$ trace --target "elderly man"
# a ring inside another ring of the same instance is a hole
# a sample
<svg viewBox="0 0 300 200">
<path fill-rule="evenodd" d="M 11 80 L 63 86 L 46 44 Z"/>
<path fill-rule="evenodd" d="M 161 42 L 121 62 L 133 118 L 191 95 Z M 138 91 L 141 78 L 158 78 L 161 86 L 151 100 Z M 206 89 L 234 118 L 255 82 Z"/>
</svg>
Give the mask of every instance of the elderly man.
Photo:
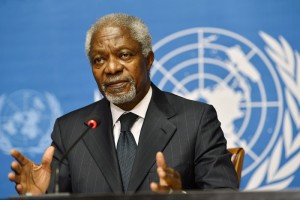
<svg viewBox="0 0 300 200">
<path fill-rule="evenodd" d="M 46 151 L 43 157 L 41 165 L 36 165 L 15 149 L 11 153 L 16 160 L 11 165 L 14 172 L 9 174 L 9 179 L 16 183 L 16 191 L 21 194 L 27 193 L 38 194 L 54 191 L 55 181 L 54 169 L 60 168 L 58 180 L 60 192 L 85 193 L 129 193 L 153 191 L 162 192 L 200 189 L 230 188 L 234 189 L 238 188 L 237 177 L 226 148 L 226 142 L 214 109 L 211 105 L 188 100 L 170 93 L 160 91 L 150 80 L 150 71 L 154 58 L 151 43 L 151 37 L 145 24 L 138 18 L 124 14 L 111 14 L 101 18 L 88 30 L 86 38 L 86 52 L 91 64 L 93 74 L 100 90 L 105 98 L 90 105 L 67 114 L 57 119 L 52 134 L 52 145 Z M 100 123 L 98 127 L 89 130 L 59 166 L 60 161 L 65 153 L 86 128 L 85 122 L 96 117 Z"/>
</svg>

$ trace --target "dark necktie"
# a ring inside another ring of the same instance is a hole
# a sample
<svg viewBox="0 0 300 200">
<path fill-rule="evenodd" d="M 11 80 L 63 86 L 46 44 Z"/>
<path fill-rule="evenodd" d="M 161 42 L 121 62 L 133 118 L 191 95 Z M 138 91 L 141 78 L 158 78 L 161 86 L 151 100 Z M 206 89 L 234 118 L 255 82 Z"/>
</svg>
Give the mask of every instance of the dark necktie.
<svg viewBox="0 0 300 200">
<path fill-rule="evenodd" d="M 124 192 L 126 192 L 128 187 L 129 179 L 130 179 L 131 171 L 135 156 L 136 152 L 137 145 L 133 136 L 133 135 L 130 130 L 133 124 L 137 118 L 138 116 L 132 113 L 126 113 L 128 114 L 124 114 L 120 117 L 121 127 L 121 131 L 117 145 L 117 152 L 119 164 L 121 172 L 123 187 Z"/>
</svg>

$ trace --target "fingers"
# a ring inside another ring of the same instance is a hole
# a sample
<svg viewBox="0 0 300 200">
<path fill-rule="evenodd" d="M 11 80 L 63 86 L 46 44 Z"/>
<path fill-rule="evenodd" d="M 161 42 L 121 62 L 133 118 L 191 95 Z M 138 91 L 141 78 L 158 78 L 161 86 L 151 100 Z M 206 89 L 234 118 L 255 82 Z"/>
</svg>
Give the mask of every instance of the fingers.
<svg viewBox="0 0 300 200">
<path fill-rule="evenodd" d="M 165 160 L 164 156 L 162 152 L 158 152 L 156 155 L 157 169 L 157 171 L 159 178 L 164 180 L 165 182 L 170 183 L 175 177 L 175 179 L 180 178 L 180 177 L 179 173 L 172 168 L 167 167 L 167 164 Z"/>
<path fill-rule="evenodd" d="M 162 169 L 164 168 L 159 168 L 158 167 L 157 172 L 160 180 L 159 185 L 162 187 L 158 189 L 168 189 L 165 191 L 169 191 L 170 187 L 171 188 L 174 190 L 181 190 L 181 179 L 180 175 L 177 171 L 172 168 L 168 168 Z M 165 187 L 166 186 L 168 187 Z"/>
<path fill-rule="evenodd" d="M 22 168 L 20 164 L 18 162 L 14 161 L 11 163 L 11 168 L 15 173 L 19 175 L 20 173 L 21 175 L 22 169 Z"/>
<path fill-rule="evenodd" d="M 50 172 L 51 170 L 51 164 L 53 157 L 55 149 L 53 146 L 51 146 L 47 148 L 43 156 L 42 161 L 42 167 Z"/>
<path fill-rule="evenodd" d="M 169 185 L 173 183 L 173 180 L 178 179 L 180 179 L 180 175 L 177 171 L 172 168 L 166 168 L 164 169 L 160 167 L 158 169 L 157 167 L 157 172 L 159 177 L 165 181 L 163 182 L 165 182 Z"/>
<path fill-rule="evenodd" d="M 49 184 L 50 178 L 50 174 L 46 172 L 51 172 L 51 167 L 50 167 L 52 160 L 54 152 L 54 147 L 49 147 L 45 152 L 42 159 L 42 165 L 38 165 L 34 163 L 17 150 L 12 150 L 11 153 L 12 157 L 14 157 L 16 161 L 13 161 L 11 165 L 13 172 L 8 174 L 9 180 L 16 183 L 15 189 L 19 194 L 23 194 L 29 192 L 33 194 L 40 194 L 44 192 L 47 188 Z"/>
<path fill-rule="evenodd" d="M 22 167 L 20 165 L 17 161 L 13 161 L 11 165 L 11 169 L 15 172 L 13 174 L 12 172 L 8 174 L 8 176 L 9 180 L 16 183 L 16 184 L 20 183 L 20 175 L 22 171 Z"/>
<path fill-rule="evenodd" d="M 16 184 L 15 189 L 18 193 L 19 194 L 23 194 L 23 186 L 20 184 Z"/>
<path fill-rule="evenodd" d="M 157 152 L 156 157 L 157 168 L 158 167 L 164 168 L 163 169 L 167 167 L 167 164 L 165 160 L 164 156 L 162 152 Z"/>
<path fill-rule="evenodd" d="M 162 193 L 169 193 L 171 190 L 171 188 L 167 186 L 163 186 L 153 182 L 150 184 L 150 188 L 153 192 Z"/>
<path fill-rule="evenodd" d="M 14 173 L 10 173 L 9 172 L 8 177 L 11 182 L 15 182 L 16 184 L 19 183 L 20 183 L 20 176 L 19 176 Z"/>
<path fill-rule="evenodd" d="M 15 188 L 15 189 L 18 193 L 19 194 L 23 194 L 22 191 L 23 191 L 23 187 L 20 183 L 20 176 L 17 175 L 13 173 L 9 173 L 8 175 L 8 179 L 12 182 L 15 182 L 16 183 Z"/>
<path fill-rule="evenodd" d="M 174 169 L 167 166 L 167 163 L 165 159 L 163 154 L 160 152 L 159 151 L 156 155 L 157 171 L 159 178 L 159 184 L 153 183 L 150 184 L 151 189 L 155 192 L 160 192 L 167 193 L 171 190 L 180 190 L 182 189 L 181 178 L 179 173 L 175 170 Z"/>
<path fill-rule="evenodd" d="M 23 194 L 23 186 L 20 184 L 21 178 L 20 176 L 15 174 L 16 173 L 10 173 L 8 174 L 8 178 L 12 183 L 13 181 L 16 185 L 15 184 L 15 189 L 18 193 L 19 194 Z"/>
<path fill-rule="evenodd" d="M 29 161 L 27 157 L 26 157 L 21 153 L 17 150 L 13 149 L 12 151 L 11 149 L 11 153 L 10 151 L 12 157 L 13 157 L 19 162 L 21 166 L 23 166 L 29 163 Z"/>
</svg>

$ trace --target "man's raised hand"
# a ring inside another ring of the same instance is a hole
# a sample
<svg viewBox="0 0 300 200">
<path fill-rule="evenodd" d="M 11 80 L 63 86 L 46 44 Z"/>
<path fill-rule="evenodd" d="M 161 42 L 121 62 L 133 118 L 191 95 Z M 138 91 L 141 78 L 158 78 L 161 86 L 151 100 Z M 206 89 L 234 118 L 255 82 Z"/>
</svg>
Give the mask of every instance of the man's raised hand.
<svg viewBox="0 0 300 200">
<path fill-rule="evenodd" d="M 49 186 L 51 174 L 51 164 L 55 150 L 53 146 L 48 147 L 43 156 L 41 165 L 36 164 L 30 160 L 17 150 L 12 150 L 10 155 L 16 159 L 11 164 L 11 169 L 14 171 L 10 173 L 9 172 L 8 177 L 10 181 L 15 182 L 16 186 L 15 187 L 16 191 L 20 194 L 24 194 L 29 193 L 33 195 L 44 194 Z"/>
<path fill-rule="evenodd" d="M 176 192 L 177 191 L 178 192 L 182 190 L 182 186 L 180 174 L 175 170 L 172 168 L 168 167 L 166 162 L 164 158 L 164 155 L 160 152 L 159 151 L 156 155 L 157 171 L 159 178 L 159 183 L 154 183 L 153 181 L 150 185 L 150 187 L 153 192 L 164 193 L 170 193 L 174 191 Z"/>
</svg>

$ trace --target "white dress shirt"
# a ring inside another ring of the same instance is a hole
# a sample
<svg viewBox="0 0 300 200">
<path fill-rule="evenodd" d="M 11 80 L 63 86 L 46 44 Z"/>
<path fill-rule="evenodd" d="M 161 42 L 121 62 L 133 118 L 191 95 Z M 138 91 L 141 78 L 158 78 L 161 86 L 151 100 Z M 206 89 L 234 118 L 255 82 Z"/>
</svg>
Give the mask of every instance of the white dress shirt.
<svg viewBox="0 0 300 200">
<path fill-rule="evenodd" d="M 141 130 L 144 120 L 152 95 L 152 90 L 151 86 L 149 90 L 143 99 L 131 110 L 129 111 L 125 111 L 115 105 L 111 103 L 110 104 L 111 111 L 112 115 L 113 125 L 113 131 L 115 146 L 117 149 L 117 143 L 120 135 L 121 125 L 119 119 L 120 116 L 125 113 L 131 112 L 137 115 L 138 117 L 131 129 L 131 130 L 137 145 L 139 140 Z"/>
</svg>

